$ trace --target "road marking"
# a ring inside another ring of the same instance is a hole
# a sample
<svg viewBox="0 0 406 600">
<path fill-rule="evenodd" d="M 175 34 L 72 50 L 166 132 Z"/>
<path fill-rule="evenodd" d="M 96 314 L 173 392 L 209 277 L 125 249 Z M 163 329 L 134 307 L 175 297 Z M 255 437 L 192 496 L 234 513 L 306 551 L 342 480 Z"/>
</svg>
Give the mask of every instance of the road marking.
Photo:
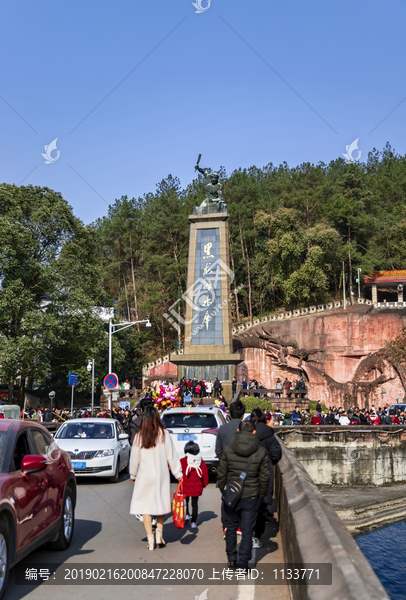
<svg viewBox="0 0 406 600">
<path fill-rule="evenodd" d="M 255 596 L 255 585 L 247 585 L 243 582 L 238 584 L 236 600 L 254 600 Z M 254 568 L 256 564 L 256 549 L 252 549 L 252 556 L 249 565 L 250 568 Z"/>
<path fill-rule="evenodd" d="M 236 600 L 254 600 L 255 594 L 255 585 L 243 585 L 239 584 L 238 587 L 237 596 Z"/>
</svg>

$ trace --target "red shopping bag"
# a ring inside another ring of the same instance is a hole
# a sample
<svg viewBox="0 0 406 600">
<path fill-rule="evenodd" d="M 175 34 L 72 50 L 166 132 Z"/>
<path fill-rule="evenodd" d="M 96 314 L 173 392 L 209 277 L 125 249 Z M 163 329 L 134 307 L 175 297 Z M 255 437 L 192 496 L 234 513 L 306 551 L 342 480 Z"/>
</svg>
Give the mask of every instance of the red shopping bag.
<svg viewBox="0 0 406 600">
<path fill-rule="evenodd" d="M 184 528 L 185 520 L 185 511 L 184 507 L 185 503 L 185 500 L 183 492 L 183 481 L 180 481 L 174 494 L 173 499 L 172 509 L 173 521 L 176 527 L 181 529 Z"/>
</svg>

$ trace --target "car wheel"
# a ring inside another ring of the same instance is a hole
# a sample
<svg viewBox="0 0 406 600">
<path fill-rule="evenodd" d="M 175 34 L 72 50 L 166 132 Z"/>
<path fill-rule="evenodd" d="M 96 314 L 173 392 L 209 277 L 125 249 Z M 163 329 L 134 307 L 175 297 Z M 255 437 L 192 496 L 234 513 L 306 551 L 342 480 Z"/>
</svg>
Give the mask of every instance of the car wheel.
<svg viewBox="0 0 406 600">
<path fill-rule="evenodd" d="M 119 459 L 117 459 L 117 462 L 115 474 L 111 477 L 109 479 L 110 483 L 116 483 L 119 481 L 119 477 L 120 469 Z"/>
<path fill-rule="evenodd" d="M 70 488 L 66 488 L 62 510 L 62 515 L 61 526 L 56 540 L 48 543 L 49 548 L 53 550 L 65 550 L 70 546 L 73 535 L 74 525 L 74 511 L 73 494 Z"/>
<path fill-rule="evenodd" d="M 5 524 L 0 520 L 0 600 L 2 599 L 6 590 L 8 581 L 9 573 L 9 544 L 7 530 Z"/>
</svg>

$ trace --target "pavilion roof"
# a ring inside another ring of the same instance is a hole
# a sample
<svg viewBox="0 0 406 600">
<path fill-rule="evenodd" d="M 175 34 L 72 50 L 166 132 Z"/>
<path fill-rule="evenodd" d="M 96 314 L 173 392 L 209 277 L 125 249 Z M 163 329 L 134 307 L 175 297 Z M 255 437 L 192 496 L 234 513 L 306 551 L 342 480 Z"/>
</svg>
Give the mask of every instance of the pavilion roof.
<svg viewBox="0 0 406 600">
<path fill-rule="evenodd" d="M 406 270 L 391 270 L 389 271 L 375 271 L 368 275 L 365 275 L 364 278 L 365 283 L 389 283 L 406 282 Z"/>
</svg>

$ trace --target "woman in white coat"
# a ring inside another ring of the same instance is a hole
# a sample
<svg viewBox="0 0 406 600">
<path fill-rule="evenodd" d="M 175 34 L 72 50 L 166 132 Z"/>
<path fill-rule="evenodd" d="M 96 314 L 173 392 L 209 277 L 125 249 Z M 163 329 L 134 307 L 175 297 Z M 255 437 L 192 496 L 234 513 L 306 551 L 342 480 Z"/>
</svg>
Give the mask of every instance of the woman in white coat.
<svg viewBox="0 0 406 600">
<path fill-rule="evenodd" d="M 182 467 L 171 438 L 169 434 L 165 429 L 159 417 L 158 411 L 153 407 L 147 407 L 143 413 L 140 429 L 134 438 L 130 461 L 130 476 L 134 486 L 130 509 L 130 514 L 142 514 L 144 526 L 147 534 L 149 550 L 154 550 L 154 535 L 152 527 L 152 514 L 157 516 L 156 543 L 162 548 L 165 544 L 163 537 L 163 527 L 165 515 L 171 512 L 170 477 L 168 465 L 176 479 L 182 480 Z"/>
</svg>

